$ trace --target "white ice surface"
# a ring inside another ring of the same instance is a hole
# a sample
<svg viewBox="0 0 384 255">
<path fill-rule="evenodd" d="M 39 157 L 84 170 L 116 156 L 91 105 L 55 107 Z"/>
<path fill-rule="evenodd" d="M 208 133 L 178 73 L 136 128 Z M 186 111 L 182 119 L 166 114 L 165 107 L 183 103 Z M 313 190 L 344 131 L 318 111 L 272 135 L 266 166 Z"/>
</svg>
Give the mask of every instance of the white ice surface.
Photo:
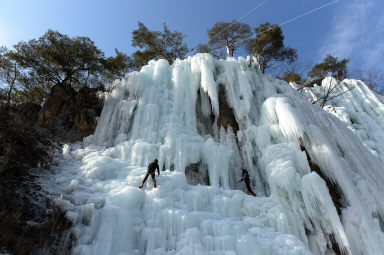
<svg viewBox="0 0 384 255">
<path fill-rule="evenodd" d="M 333 254 L 336 245 L 347 254 L 380 254 L 384 247 L 384 237 L 379 220 L 383 220 L 384 212 L 383 190 L 384 176 L 381 150 L 376 149 L 377 157 L 364 147 L 361 139 L 336 118 L 309 102 L 286 83 L 261 74 L 248 58 L 217 60 L 206 54 L 199 54 L 184 60 L 178 60 L 171 66 L 164 60 L 152 61 L 139 72 L 130 73 L 125 79 L 113 83 L 105 97 L 105 103 L 95 134 L 85 139 L 84 144 L 65 145 L 62 154 L 57 156 L 58 165 L 52 174 L 41 179 L 46 189 L 67 212 L 67 217 L 74 222 L 73 233 L 78 238 L 72 254 L 319 254 Z M 226 100 L 240 128 L 236 135 L 231 128 L 217 127 L 220 110 L 219 86 L 224 89 Z M 306 154 L 299 147 L 305 147 L 312 162 L 320 168 L 323 175 L 337 186 L 341 194 L 341 216 L 337 212 L 324 179 L 310 169 Z M 184 170 L 190 163 L 199 163 L 209 178 L 210 185 L 188 185 Z M 145 174 L 147 164 L 158 157 L 161 170 L 157 189 L 153 189 L 150 177 L 143 190 L 137 188 Z M 243 166 L 248 169 L 256 198 L 246 195 L 245 183 L 237 183 Z M 373 107 L 360 106 L 368 114 L 377 114 Z M 356 121 L 363 122 L 369 119 L 364 115 L 357 115 Z M 384 107 L 378 101 L 376 107 Z M 366 134 L 374 135 L 369 129 Z"/>
<path fill-rule="evenodd" d="M 328 101 L 325 106 L 324 109 L 338 118 L 352 131 L 359 137 L 364 145 L 376 156 L 384 163 L 384 101 L 382 96 L 370 90 L 362 81 L 346 79 L 338 85 L 332 94 L 336 96 L 336 97 Z M 321 90 L 319 86 L 315 85 L 315 87 L 310 89 L 303 89 L 307 97 L 312 98 Z M 333 86 L 338 83 L 333 79 L 327 78 L 322 81 L 321 87 L 325 87 L 332 83 Z M 349 91 L 346 93 L 342 92 Z M 348 91 L 351 87 L 352 89 Z"/>
</svg>

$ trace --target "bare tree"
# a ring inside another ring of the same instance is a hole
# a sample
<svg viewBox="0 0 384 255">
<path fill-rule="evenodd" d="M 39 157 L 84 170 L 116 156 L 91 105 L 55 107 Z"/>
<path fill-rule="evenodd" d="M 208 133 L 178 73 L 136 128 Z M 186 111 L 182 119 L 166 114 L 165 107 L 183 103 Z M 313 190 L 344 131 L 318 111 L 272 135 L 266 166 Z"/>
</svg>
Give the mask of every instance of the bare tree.
<svg viewBox="0 0 384 255">
<path fill-rule="evenodd" d="M 363 81 L 370 89 L 378 93 L 383 94 L 384 94 L 384 75 L 382 72 L 377 69 L 373 67 L 374 68 L 366 69 L 357 69 L 352 75 L 353 78 Z"/>
<path fill-rule="evenodd" d="M 333 99 L 338 97 L 356 88 L 352 85 L 347 83 L 341 82 L 339 82 L 335 79 L 329 79 L 329 80 L 326 84 L 322 84 L 317 91 L 314 87 L 308 87 L 316 97 L 316 99 L 311 100 L 312 105 L 313 104 L 319 104 L 320 108 L 324 108 L 325 104 Z M 342 87 L 340 86 L 344 85 L 345 89 L 341 91 L 338 88 Z M 303 86 L 302 87 L 298 89 L 298 90 L 302 88 Z"/>
<path fill-rule="evenodd" d="M 319 106 L 323 108 L 327 102 L 344 94 L 350 91 L 355 88 L 352 84 L 341 82 L 341 80 L 345 79 L 348 73 L 347 66 L 349 59 L 343 59 L 339 61 L 337 57 L 334 57 L 328 54 L 325 59 L 321 62 L 314 65 L 308 73 L 309 79 L 301 86 L 296 90 L 301 91 L 305 88 L 311 92 L 316 98 L 311 100 L 312 104 L 319 104 Z M 323 83 L 323 80 L 328 76 L 332 76 L 326 84 Z M 315 83 L 319 85 L 319 87 L 314 87 Z"/>
</svg>

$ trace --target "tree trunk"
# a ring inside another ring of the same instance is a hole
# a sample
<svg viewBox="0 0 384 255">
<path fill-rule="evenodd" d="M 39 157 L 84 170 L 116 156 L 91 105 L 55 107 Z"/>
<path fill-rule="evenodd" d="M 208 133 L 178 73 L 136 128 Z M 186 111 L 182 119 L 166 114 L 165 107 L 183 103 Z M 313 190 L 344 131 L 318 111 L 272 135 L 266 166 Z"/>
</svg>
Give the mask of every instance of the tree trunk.
<svg viewBox="0 0 384 255">
<path fill-rule="evenodd" d="M 235 48 L 233 43 L 232 43 L 227 40 L 226 42 L 226 46 L 227 54 L 229 57 L 233 57 L 234 52 Z"/>
<path fill-rule="evenodd" d="M 11 87 L 11 84 L 7 94 L 7 105 L 10 106 L 11 97 L 11 93 L 13 88 L 13 84 Z"/>
<path fill-rule="evenodd" d="M 227 44 L 226 48 L 227 52 L 227 56 L 232 57 L 233 55 L 233 50 L 232 52 Z"/>
<path fill-rule="evenodd" d="M 16 79 L 16 73 L 15 76 L 13 80 L 9 83 L 9 89 L 7 95 L 7 105 L 10 106 L 11 96 L 12 91 L 15 85 Z"/>
<path fill-rule="evenodd" d="M 264 75 L 267 65 L 268 64 L 264 61 L 261 66 L 262 67 L 261 70 Z"/>
</svg>

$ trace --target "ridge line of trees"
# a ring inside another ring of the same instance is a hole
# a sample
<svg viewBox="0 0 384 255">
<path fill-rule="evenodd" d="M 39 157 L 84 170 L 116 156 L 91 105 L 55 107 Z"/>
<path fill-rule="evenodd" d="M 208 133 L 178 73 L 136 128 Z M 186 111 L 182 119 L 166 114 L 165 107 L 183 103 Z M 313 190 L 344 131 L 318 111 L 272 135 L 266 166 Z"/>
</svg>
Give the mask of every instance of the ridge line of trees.
<svg viewBox="0 0 384 255">
<path fill-rule="evenodd" d="M 151 30 L 142 23 L 138 21 L 138 27 L 132 31 L 131 45 L 139 49 L 130 55 L 115 49 L 115 56 L 106 57 L 89 37 L 83 36 L 72 37 L 50 29 L 40 38 L 18 43 L 11 49 L 0 47 L 0 104 L 7 105 L 25 102 L 31 102 L 41 105 L 48 96 L 52 87 L 56 85 L 78 88 L 83 86 L 94 87 L 99 87 L 106 83 L 123 77 L 129 72 L 138 70 L 151 60 L 166 59 L 170 65 L 177 59 L 184 59 L 188 53 L 210 53 L 216 58 L 233 57 L 237 51 L 242 50 L 251 55 L 259 65 L 259 70 L 263 73 L 275 74 L 276 78 L 290 82 L 294 82 L 300 86 L 298 90 L 311 87 L 327 76 L 331 76 L 340 81 L 348 76 L 361 79 L 373 90 L 379 93 L 383 93 L 379 86 L 384 80 L 384 76 L 377 70 L 358 70 L 355 74 L 349 75 L 347 69 L 348 59 L 339 59 L 330 55 L 326 56 L 322 62 L 315 64 L 307 74 L 308 80 L 295 71 L 294 65 L 298 58 L 297 50 L 285 45 L 283 32 L 280 26 L 266 22 L 252 29 L 250 25 L 234 20 L 230 22 L 219 21 L 207 30 L 208 42 L 204 44 L 198 44 L 194 49 L 190 49 L 184 41 L 186 36 L 177 30 L 172 31 L 163 22 L 163 31 L 157 31 Z M 280 78 L 277 74 L 284 73 Z M 256 38 L 250 38 L 254 33 Z"/>
</svg>

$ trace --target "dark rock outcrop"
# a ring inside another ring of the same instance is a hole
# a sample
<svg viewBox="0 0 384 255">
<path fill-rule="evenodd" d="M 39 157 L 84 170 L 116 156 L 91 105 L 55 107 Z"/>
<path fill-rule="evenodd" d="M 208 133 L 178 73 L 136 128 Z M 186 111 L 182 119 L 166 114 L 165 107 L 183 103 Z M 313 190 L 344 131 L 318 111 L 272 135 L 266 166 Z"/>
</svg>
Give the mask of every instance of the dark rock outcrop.
<svg viewBox="0 0 384 255">
<path fill-rule="evenodd" d="M 38 125 L 41 127 L 46 129 L 45 132 L 50 134 L 54 139 L 69 142 L 73 142 L 91 134 L 96 130 L 96 118 L 100 115 L 102 108 L 102 104 L 97 95 L 100 89 L 83 87 L 77 92 L 72 88 L 57 85 L 52 88 L 50 96 L 45 103 L 39 114 Z"/>
<path fill-rule="evenodd" d="M 55 148 L 60 149 L 59 142 L 74 142 L 94 132 L 97 118 L 101 112 L 102 105 L 97 96 L 98 89 L 82 88 L 78 91 L 68 87 L 55 86 L 43 107 L 30 103 L 26 103 L 14 106 L 0 108 L 0 226 L 4 229 L 0 233 L 0 253 L 5 252 L 13 254 L 66 254 L 65 249 L 57 246 L 64 238 L 68 247 L 72 244 L 72 239 L 67 231 L 71 224 L 66 218 L 63 212 L 45 197 L 44 193 L 40 186 L 36 184 L 36 179 L 43 168 L 48 169 L 52 163 L 52 156 L 51 151 Z"/>
<path fill-rule="evenodd" d="M 311 158 L 308 152 L 304 146 L 300 144 L 300 149 L 306 154 L 307 160 L 311 170 L 311 172 L 316 172 L 324 181 L 327 187 L 333 203 L 340 218 L 342 214 L 342 209 L 348 206 L 345 201 L 343 193 L 339 185 L 335 182 L 330 179 L 325 175 L 321 169 Z M 339 246 L 336 240 L 332 234 L 325 237 L 328 242 L 328 248 L 338 255 L 345 255 L 346 253 L 344 248 Z M 311 235 L 312 233 L 308 231 L 307 235 Z"/>
<path fill-rule="evenodd" d="M 301 145 L 300 147 L 302 151 L 306 153 L 307 160 L 311 170 L 311 172 L 316 172 L 324 181 L 329 191 L 331 198 L 339 216 L 342 214 L 342 209 L 347 207 L 346 201 L 345 201 L 343 193 L 339 185 L 338 184 L 327 177 L 320 168 L 311 158 L 305 147 Z"/>
<path fill-rule="evenodd" d="M 305 88 L 311 87 L 312 88 L 316 84 L 320 86 L 322 82 L 322 80 L 326 77 L 315 77 L 313 78 L 312 78 L 308 80 L 302 85 L 301 86 L 298 90 L 299 91 Z"/>
<path fill-rule="evenodd" d="M 0 174 L 11 174 L 15 176 L 23 176 L 25 169 L 37 167 L 40 161 L 47 156 L 45 145 L 49 142 L 39 135 L 33 127 L 37 120 L 38 107 L 32 104 L 28 106 L 22 105 L 19 107 L 8 109 L 0 109 Z M 23 108 L 27 108 L 27 111 L 23 111 Z"/>
<path fill-rule="evenodd" d="M 197 130 L 199 134 L 203 136 L 208 135 L 209 135 L 213 136 L 214 132 L 213 131 L 213 126 L 215 119 L 215 117 L 211 109 L 212 109 L 211 102 L 207 93 L 202 90 L 204 89 L 200 89 L 197 91 L 196 112 L 196 120 Z M 207 107 L 208 104 L 210 113 L 209 115 L 203 113 L 203 107 Z M 209 116 L 204 116 L 207 115 Z"/>
<path fill-rule="evenodd" d="M 35 247 L 39 242 L 40 235 L 39 232 L 40 221 L 50 217 L 46 210 L 47 201 L 44 197 L 40 195 L 40 187 L 34 183 L 36 176 L 35 172 L 38 167 L 49 163 L 49 153 L 47 152 L 52 144 L 47 140 L 40 136 L 33 127 L 36 123 L 37 119 L 37 114 L 40 107 L 32 104 L 25 104 L 14 107 L 0 109 L 0 225 L 4 231 L 0 231 L 0 250 L 4 249 L 13 254 L 30 254 Z"/>
<path fill-rule="evenodd" d="M 12 125 L 22 129 L 24 130 L 27 129 L 33 129 L 37 123 L 39 111 L 41 110 L 41 106 L 38 105 L 33 103 L 24 103 L 8 108 L 7 111 L 3 110 L 2 113 L 6 113 L 10 115 L 9 116 L 7 120 L 8 124 L 12 124 Z"/>
<path fill-rule="evenodd" d="M 226 131 L 229 125 L 232 129 L 235 135 L 236 135 L 239 129 L 239 126 L 236 120 L 233 110 L 228 104 L 226 99 L 225 90 L 223 86 L 219 86 L 219 114 L 217 122 L 217 126 L 220 127 L 224 127 Z"/>
<path fill-rule="evenodd" d="M 208 169 L 207 167 L 200 163 L 190 163 L 185 169 L 185 173 L 187 180 L 188 183 L 192 185 L 199 185 L 197 184 L 206 185 L 210 185 L 209 180 L 208 173 Z"/>
</svg>

